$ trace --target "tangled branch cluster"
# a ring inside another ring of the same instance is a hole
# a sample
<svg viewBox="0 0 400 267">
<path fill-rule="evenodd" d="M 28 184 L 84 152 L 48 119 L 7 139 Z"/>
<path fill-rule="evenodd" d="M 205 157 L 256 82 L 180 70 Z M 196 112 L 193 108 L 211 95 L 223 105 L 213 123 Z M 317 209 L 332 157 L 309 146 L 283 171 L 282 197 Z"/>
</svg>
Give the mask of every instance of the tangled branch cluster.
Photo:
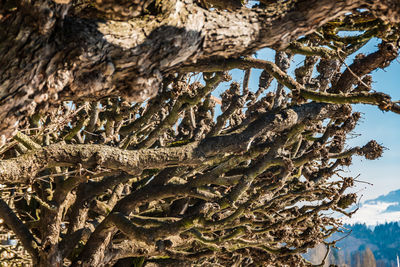
<svg viewBox="0 0 400 267">
<path fill-rule="evenodd" d="M 355 194 L 345 191 L 354 184 L 354 178 L 335 176 L 343 166 L 349 166 L 355 154 L 372 160 L 382 156 L 382 147 L 373 140 L 362 147 L 345 148 L 346 137 L 356 126 L 360 116 L 349 104 L 360 103 L 375 105 L 384 110 L 399 113 L 399 105 L 386 94 L 372 92 L 370 71 L 386 66 L 397 57 L 398 28 L 362 12 L 355 13 L 331 22 L 316 32 L 302 38 L 283 51 L 276 52 L 275 62 L 251 58 L 221 59 L 181 66 L 180 70 L 165 76 L 157 97 L 141 103 L 130 103 L 118 96 L 93 102 L 66 102 L 50 114 L 36 114 L 15 136 L 13 140 L 1 147 L 0 176 L 1 189 L 0 216 L 3 220 L 2 229 L 18 239 L 34 262 L 57 262 L 60 258 L 65 266 L 111 266 L 128 262 L 136 266 L 156 264 L 163 266 L 180 264 L 210 266 L 227 266 L 235 263 L 239 266 L 277 265 L 282 266 L 311 266 L 300 254 L 319 243 L 327 243 L 326 238 L 340 229 L 341 224 L 327 210 L 352 215 L 347 209 L 358 200 Z M 368 55 L 359 54 L 352 65 L 346 68 L 341 61 L 365 45 L 373 36 L 383 39 L 377 51 Z M 221 83 L 229 83 L 231 78 L 226 71 L 235 68 L 245 69 L 243 85 L 232 81 L 220 99 L 211 94 Z M 296 69 L 294 78 L 287 74 L 293 54 L 305 54 L 304 64 Z M 252 68 L 263 69 L 257 90 L 247 87 Z M 337 33 L 344 30 L 363 33 L 345 38 Z M 202 72 L 203 82 L 198 82 L 192 72 Z M 21 261 L 16 251 L 12 260 Z M 276 89 L 271 85 L 274 79 L 279 83 Z"/>
</svg>

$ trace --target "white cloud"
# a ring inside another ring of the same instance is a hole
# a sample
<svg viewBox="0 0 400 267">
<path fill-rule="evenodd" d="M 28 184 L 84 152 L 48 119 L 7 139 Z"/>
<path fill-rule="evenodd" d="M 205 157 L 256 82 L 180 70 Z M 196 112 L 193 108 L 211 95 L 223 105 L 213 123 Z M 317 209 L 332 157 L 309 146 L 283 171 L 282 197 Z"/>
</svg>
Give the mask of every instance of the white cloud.
<svg viewBox="0 0 400 267">
<path fill-rule="evenodd" d="M 373 226 L 378 224 L 382 224 L 388 222 L 400 221 L 400 211 L 392 212 L 384 212 L 389 206 L 399 204 L 395 202 L 394 203 L 384 202 L 378 202 L 371 204 L 363 204 L 357 212 L 350 218 L 343 218 L 343 222 L 348 224 L 363 223 L 367 225 Z"/>
</svg>

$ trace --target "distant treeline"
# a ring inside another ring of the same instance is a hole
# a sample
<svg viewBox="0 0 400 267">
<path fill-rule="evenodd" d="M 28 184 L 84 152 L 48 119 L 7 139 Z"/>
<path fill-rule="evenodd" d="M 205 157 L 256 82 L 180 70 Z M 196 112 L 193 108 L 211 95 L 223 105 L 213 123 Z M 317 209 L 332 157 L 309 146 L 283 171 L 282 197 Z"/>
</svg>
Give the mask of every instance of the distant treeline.
<svg viewBox="0 0 400 267">
<path fill-rule="evenodd" d="M 400 227 L 399 223 L 396 222 L 392 223 L 387 223 L 378 225 L 372 229 L 364 224 L 346 225 L 345 228 L 351 231 L 350 235 L 337 243 L 338 249 L 331 249 L 326 267 L 331 264 L 339 266 L 360 267 L 396 267 L 397 265 L 396 258 L 398 254 L 400 257 Z M 318 260 L 322 259 L 326 251 L 322 245 L 313 250 L 308 255 L 313 262 L 317 263 Z M 344 236 L 343 232 L 333 235 L 333 239 L 338 239 Z"/>
</svg>

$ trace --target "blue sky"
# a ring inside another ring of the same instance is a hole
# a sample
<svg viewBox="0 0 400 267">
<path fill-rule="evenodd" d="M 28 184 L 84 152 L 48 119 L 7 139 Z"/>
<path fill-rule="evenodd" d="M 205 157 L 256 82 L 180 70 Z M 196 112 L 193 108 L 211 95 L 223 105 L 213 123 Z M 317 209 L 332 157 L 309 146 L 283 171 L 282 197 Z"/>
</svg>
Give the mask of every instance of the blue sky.
<svg viewBox="0 0 400 267">
<path fill-rule="evenodd" d="M 348 146 L 362 146 L 373 139 L 387 148 L 384 152 L 383 157 L 377 160 L 373 161 L 366 160 L 360 157 L 353 157 L 353 165 L 345 169 L 342 175 L 347 176 L 360 176 L 356 179 L 374 184 L 372 186 L 364 183 L 358 183 L 354 190 L 363 196 L 362 201 L 374 198 L 400 188 L 400 115 L 389 112 L 383 112 L 375 106 L 362 105 L 354 105 L 354 110 L 362 112 L 362 118 L 354 133 L 359 134 L 359 136 L 348 140 Z M 400 100 L 400 57 L 384 70 L 380 69 L 372 73 L 374 83 L 373 88 L 377 91 L 386 93 L 391 95 L 393 100 Z M 267 49 L 263 49 L 257 53 L 256 58 L 274 61 L 274 51 Z M 249 85 L 251 90 L 256 90 L 258 87 L 258 80 L 261 70 L 257 70 L 253 69 Z M 377 50 L 377 40 L 372 40 L 359 51 L 367 54 Z M 234 80 L 240 82 L 243 80 L 243 71 L 234 69 L 231 73 Z M 304 56 L 295 56 L 290 71 L 292 71 L 303 62 Z M 229 84 L 224 82 L 214 93 L 216 96 L 226 90 Z M 353 62 L 351 58 L 345 62 L 349 65 Z M 274 90 L 276 83 L 272 85 L 270 90 Z"/>
<path fill-rule="evenodd" d="M 372 139 L 374 139 L 379 143 L 388 148 L 384 153 L 382 158 L 374 161 L 363 160 L 359 157 L 354 160 L 354 164 L 350 168 L 352 175 L 360 174 L 359 180 L 370 182 L 374 186 L 368 186 L 361 193 L 365 196 L 363 200 L 374 198 L 378 196 L 400 188 L 400 115 L 389 112 L 383 112 L 376 107 L 365 105 L 355 105 L 354 109 L 363 113 L 363 117 L 362 121 L 354 131 L 362 135 L 357 138 L 348 141 L 350 145 L 362 145 Z M 374 82 L 373 87 L 376 91 L 386 93 L 391 95 L 393 100 L 400 100 L 400 57 L 387 68 L 383 70 L 380 69 L 372 73 Z M 375 51 L 377 42 L 373 40 L 362 50 L 366 51 Z M 365 185 L 359 185 L 360 189 L 365 187 Z"/>
</svg>

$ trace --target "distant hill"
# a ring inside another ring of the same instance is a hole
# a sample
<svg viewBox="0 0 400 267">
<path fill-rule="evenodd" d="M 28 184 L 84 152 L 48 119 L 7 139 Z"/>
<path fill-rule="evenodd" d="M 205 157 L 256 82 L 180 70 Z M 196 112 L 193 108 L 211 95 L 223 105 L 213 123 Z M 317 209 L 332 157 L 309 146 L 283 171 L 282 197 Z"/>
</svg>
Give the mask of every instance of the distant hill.
<svg viewBox="0 0 400 267">
<path fill-rule="evenodd" d="M 392 191 L 386 195 L 383 195 L 371 200 L 368 200 L 361 204 L 359 209 L 357 213 L 351 218 L 344 218 L 344 222 L 348 224 L 364 223 L 372 227 L 378 224 L 383 224 L 383 223 L 400 221 L 400 189 L 398 190 Z"/>
<path fill-rule="evenodd" d="M 385 212 L 389 212 L 400 211 L 400 189 L 398 190 L 392 191 L 386 195 L 379 196 L 378 198 L 371 200 L 366 201 L 365 204 L 372 204 L 370 205 L 381 203 L 379 202 L 389 203 L 393 203 L 386 208 Z M 400 222 L 400 218 L 399 216 L 399 220 Z"/>
<path fill-rule="evenodd" d="M 367 264 L 363 262 L 364 257 L 369 262 L 368 266 L 385 267 L 397 267 L 396 259 L 398 254 L 400 257 L 400 189 L 399 189 L 371 200 L 365 201 L 360 207 L 359 211 L 350 219 L 344 219 L 346 223 L 345 228 L 351 231 L 350 235 L 337 243 L 336 245 L 339 249 L 332 249 L 329 256 L 329 262 L 326 266 L 330 264 L 334 264 L 338 266 L 344 266 L 353 267 L 366 266 Z M 308 253 L 307 257 L 315 263 L 320 263 L 324 254 L 324 248 L 320 246 Z M 328 240 L 338 240 L 346 234 L 338 233 Z"/>
<path fill-rule="evenodd" d="M 347 225 L 345 226 L 351 233 L 349 236 L 343 239 L 335 245 L 339 248 L 331 250 L 326 266 L 333 264 L 338 266 L 359 267 L 397 267 L 397 263 L 396 261 L 397 255 L 400 255 L 400 226 L 398 222 L 393 222 L 375 226 L 375 229 L 371 229 L 364 224 Z M 320 246 L 308 253 L 307 257 L 312 260 L 314 264 L 320 263 L 325 253 L 326 250 Z M 337 233 L 328 241 L 337 240 L 345 235 L 342 233 Z M 364 257 L 368 259 L 369 265 L 363 263 Z"/>
<path fill-rule="evenodd" d="M 400 202 L 400 189 L 394 191 L 392 191 L 385 195 L 380 196 L 375 199 L 366 201 L 365 203 L 375 203 L 380 201 L 383 202 Z"/>
</svg>

